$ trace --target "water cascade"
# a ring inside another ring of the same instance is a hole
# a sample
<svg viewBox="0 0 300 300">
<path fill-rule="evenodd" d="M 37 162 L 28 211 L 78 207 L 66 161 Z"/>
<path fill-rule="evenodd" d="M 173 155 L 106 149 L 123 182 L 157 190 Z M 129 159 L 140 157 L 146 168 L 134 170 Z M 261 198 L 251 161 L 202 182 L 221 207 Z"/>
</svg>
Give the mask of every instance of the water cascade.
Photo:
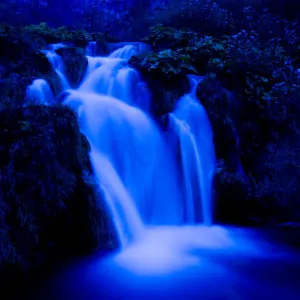
<svg viewBox="0 0 300 300">
<path fill-rule="evenodd" d="M 97 42 L 93 41 L 90 41 L 86 47 L 86 54 L 89 56 L 96 56 L 97 52 Z"/>
<path fill-rule="evenodd" d="M 137 50 L 128 51 L 123 49 L 114 51 L 109 57 L 95 57 L 87 56 L 88 60 L 88 67 L 85 79 L 78 89 L 83 92 L 91 92 L 110 96 L 121 100 L 131 105 L 139 107 L 147 111 L 150 106 L 150 99 L 151 97 L 146 85 L 141 79 L 137 71 L 127 65 L 127 60 L 134 52 L 135 54 Z M 126 53 L 130 56 L 126 58 Z M 131 49 L 135 49 L 132 45 Z M 124 46 L 125 49 L 128 46 Z"/>
<path fill-rule="evenodd" d="M 191 92 L 183 96 L 178 102 L 174 112 L 169 115 L 169 131 L 175 131 L 175 135 L 179 138 L 180 150 L 181 157 L 180 168 L 182 171 L 182 176 L 184 195 L 186 205 L 185 209 L 186 215 L 186 220 L 189 224 L 202 222 L 207 225 L 212 225 L 212 205 L 211 201 L 212 197 L 212 183 L 215 167 L 215 158 L 213 142 L 213 135 L 209 120 L 205 110 L 195 95 L 197 85 L 202 78 L 195 76 L 190 76 Z"/>
<path fill-rule="evenodd" d="M 28 85 L 26 92 L 25 105 L 40 104 L 48 105 L 54 103 L 54 98 L 53 93 L 48 83 L 43 79 L 37 79 L 33 81 L 33 82 L 29 87 Z"/>
<path fill-rule="evenodd" d="M 51 64 L 55 72 L 56 72 L 60 79 L 63 89 L 67 89 L 70 87 L 67 79 L 64 73 L 64 66 L 62 58 L 54 51 L 60 48 L 65 47 L 65 45 L 58 43 L 60 44 L 51 44 L 49 48 L 51 49 L 49 50 L 44 50 L 43 52 L 46 56 Z"/>
<path fill-rule="evenodd" d="M 144 53 L 151 52 L 151 48 L 146 44 L 142 43 L 119 43 L 115 44 L 108 44 L 107 46 L 113 50 L 109 56 L 111 58 L 121 58 L 126 60 L 130 59 L 133 55 L 143 54 Z"/>
<path fill-rule="evenodd" d="M 214 167 L 214 152 L 212 140 L 212 134 L 205 111 L 195 97 L 195 87 L 200 78 L 190 77 L 191 85 L 191 92 L 180 99 L 176 109 L 170 116 L 169 132 L 175 135 L 180 142 L 181 161 L 177 161 L 175 145 L 169 143 L 165 135 L 149 114 L 150 101 L 151 97 L 146 85 L 141 79 L 139 73 L 127 64 L 128 59 L 133 55 L 147 50 L 144 44 L 130 44 L 114 51 L 107 57 L 95 57 L 89 56 L 96 52 L 95 45 L 91 43 L 87 48 L 88 67 L 83 81 L 76 90 L 69 90 L 67 85 L 63 85 L 66 90 L 64 103 L 68 105 L 78 113 L 81 129 L 88 139 L 91 145 L 91 159 L 99 186 L 108 205 L 118 233 L 119 239 L 123 247 L 135 241 L 142 240 L 148 230 L 149 226 L 174 225 L 180 226 L 185 224 L 202 223 L 211 224 L 211 184 Z M 63 65 L 59 65 L 53 52 L 48 52 L 47 56 L 52 63 L 56 71 L 61 72 L 61 78 L 64 82 Z"/>
</svg>

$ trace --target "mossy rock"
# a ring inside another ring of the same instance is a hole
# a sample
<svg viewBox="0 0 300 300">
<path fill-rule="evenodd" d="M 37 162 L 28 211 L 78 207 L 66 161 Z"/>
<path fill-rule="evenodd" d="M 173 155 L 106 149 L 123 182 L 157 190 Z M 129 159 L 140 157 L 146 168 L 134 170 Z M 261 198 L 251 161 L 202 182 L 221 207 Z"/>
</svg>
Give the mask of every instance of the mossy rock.
<svg viewBox="0 0 300 300">
<path fill-rule="evenodd" d="M 37 52 L 27 57 L 21 62 L 15 65 L 13 71 L 16 73 L 20 74 L 36 72 L 44 74 L 50 73 L 52 71 L 52 67 L 48 59 L 45 54 L 41 52 Z"/>
<path fill-rule="evenodd" d="M 116 246 L 114 231 L 108 218 L 106 207 L 101 197 L 97 197 L 93 188 L 94 182 L 89 159 L 89 145 L 85 137 L 80 133 L 76 115 L 68 108 L 61 106 L 48 107 L 38 106 L 23 108 L 1 110 L 0 115 L 0 154 L 1 158 L 0 167 L 1 176 L 0 189 L 0 222 L 1 226 L 0 237 L 0 271 L 25 271 L 65 258 L 99 249 L 110 249 Z"/>
<path fill-rule="evenodd" d="M 189 91 L 189 83 L 187 78 L 187 74 L 192 74 L 196 72 L 190 62 L 190 58 L 188 55 L 184 55 L 172 50 L 165 50 L 158 53 L 151 53 L 134 56 L 130 59 L 129 64 L 137 69 L 141 74 L 143 78 L 148 85 L 153 97 L 152 102 L 153 107 L 152 108 L 155 115 L 162 115 L 172 111 L 176 102 L 181 96 Z"/>
<path fill-rule="evenodd" d="M 22 34 L 14 31 L 15 32 L 4 33 L 0 34 L 0 45 L 1 43 L 0 52 L 0 57 L 4 59 L 8 62 L 9 61 L 22 61 L 26 57 L 35 53 L 38 52 L 38 44 L 34 40 L 29 37 Z"/>
<path fill-rule="evenodd" d="M 49 84 L 53 92 L 54 96 L 58 96 L 62 92 L 63 88 L 59 78 L 55 72 L 52 68 L 49 72 L 44 74 L 31 70 L 31 73 L 18 74 L 16 73 L 11 73 L 8 77 L 4 78 L 0 84 L 1 89 L 0 100 L 0 108 L 13 108 L 22 106 L 25 102 L 27 87 L 32 84 L 35 79 L 45 79 Z"/>
<path fill-rule="evenodd" d="M 27 74 L 22 75 L 14 73 L 11 73 L 9 76 L 4 79 L 1 83 L 1 94 L 0 107 L 3 108 L 14 108 L 18 107 L 23 106 L 26 94 L 26 90 L 29 85 L 31 84 L 34 79 L 31 75 Z"/>
<path fill-rule="evenodd" d="M 79 84 L 83 78 L 87 68 L 88 63 L 87 60 L 84 49 L 75 47 L 64 47 L 56 50 L 56 51 L 62 58 L 64 62 L 64 66 L 66 75 L 71 87 L 76 88 Z"/>
</svg>

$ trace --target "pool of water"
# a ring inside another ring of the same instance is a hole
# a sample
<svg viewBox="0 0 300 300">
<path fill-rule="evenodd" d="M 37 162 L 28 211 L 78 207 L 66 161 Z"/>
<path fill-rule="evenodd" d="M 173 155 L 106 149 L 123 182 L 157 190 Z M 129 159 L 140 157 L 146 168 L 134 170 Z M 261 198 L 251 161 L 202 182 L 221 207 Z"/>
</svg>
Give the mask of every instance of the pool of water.
<svg viewBox="0 0 300 300">
<path fill-rule="evenodd" d="M 192 227 L 161 227 L 148 229 L 143 240 L 123 251 L 103 258 L 100 254 L 75 263 L 38 286 L 31 288 L 29 299 L 80 299 L 85 300 L 108 299 L 210 299 L 214 300 L 223 299 L 271 299 L 300 300 L 300 258 L 299 251 L 274 241 L 274 236 L 257 230 L 219 227 L 220 226 L 206 227 L 202 226 Z"/>
</svg>

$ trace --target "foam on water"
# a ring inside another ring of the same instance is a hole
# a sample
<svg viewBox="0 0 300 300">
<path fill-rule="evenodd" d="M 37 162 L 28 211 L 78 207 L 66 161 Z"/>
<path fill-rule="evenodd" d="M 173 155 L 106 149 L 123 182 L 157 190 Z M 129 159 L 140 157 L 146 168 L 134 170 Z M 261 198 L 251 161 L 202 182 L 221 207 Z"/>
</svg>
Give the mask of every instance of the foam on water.
<svg viewBox="0 0 300 300">
<path fill-rule="evenodd" d="M 91 147 L 90 157 L 99 188 L 108 206 L 122 247 L 118 253 L 105 259 L 94 259 L 70 271 L 68 276 L 63 275 L 60 281 L 71 280 L 62 285 L 67 292 L 55 297 L 55 299 L 183 299 L 228 299 L 266 299 L 275 294 L 280 297 L 294 296 L 295 289 L 292 281 L 277 276 L 271 284 L 263 273 L 262 262 L 266 264 L 266 268 L 273 277 L 280 266 L 275 261 L 285 261 L 290 271 L 284 275 L 294 275 L 289 260 L 291 256 L 243 230 L 216 226 L 206 226 L 212 224 L 212 180 L 215 168 L 215 160 L 212 130 L 204 108 L 195 96 L 196 87 L 201 78 L 190 75 L 191 91 L 179 100 L 174 110 L 168 117 L 167 135 L 159 127 L 149 113 L 149 93 L 137 71 L 128 66 L 127 62 L 131 56 L 145 50 L 144 46 L 130 44 L 116 50 L 108 57 L 88 57 L 88 68 L 84 80 L 77 90 L 68 90 L 68 85 L 64 84 L 63 64 L 58 60 L 55 52 L 46 52 L 47 56 L 60 77 L 65 89 L 64 102 L 77 112 L 81 130 L 89 140 Z M 42 91 L 38 86 L 46 86 L 44 81 L 34 83 L 35 90 Z M 256 286 L 261 298 L 253 290 L 252 286 Z M 91 55 L 92 49 L 86 51 Z M 47 92 L 43 92 L 48 100 Z M 180 159 L 176 159 L 178 152 Z"/>
<path fill-rule="evenodd" d="M 53 104 L 54 102 L 54 97 L 51 89 L 48 83 L 43 79 L 37 79 L 33 81 L 33 83 L 29 86 L 28 86 L 26 91 L 25 106 L 29 105 L 40 104 L 46 105 Z"/>
</svg>

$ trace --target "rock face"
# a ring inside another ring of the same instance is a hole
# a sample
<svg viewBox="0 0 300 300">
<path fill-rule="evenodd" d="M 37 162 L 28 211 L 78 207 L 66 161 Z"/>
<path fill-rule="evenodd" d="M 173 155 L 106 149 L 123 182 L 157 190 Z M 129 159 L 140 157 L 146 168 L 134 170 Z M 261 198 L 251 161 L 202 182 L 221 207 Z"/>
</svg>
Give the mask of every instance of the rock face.
<svg viewBox="0 0 300 300">
<path fill-rule="evenodd" d="M 56 50 L 57 53 L 62 57 L 64 64 L 65 72 L 69 82 L 72 88 L 76 88 L 79 84 L 80 82 L 83 78 L 88 64 L 84 49 L 80 48 L 72 47 L 64 47 Z"/>
<path fill-rule="evenodd" d="M 62 106 L 47 107 L 39 106 L 6 110 L 0 111 L 0 178 L 0 271 L 13 270 L 21 271 L 30 270 L 48 263 L 54 262 L 59 258 L 69 257 L 96 249 L 113 249 L 116 245 L 113 231 L 109 221 L 105 206 L 100 196 L 96 197 L 89 159 L 89 144 L 85 137 L 80 133 L 76 116 L 71 110 Z"/>
</svg>

